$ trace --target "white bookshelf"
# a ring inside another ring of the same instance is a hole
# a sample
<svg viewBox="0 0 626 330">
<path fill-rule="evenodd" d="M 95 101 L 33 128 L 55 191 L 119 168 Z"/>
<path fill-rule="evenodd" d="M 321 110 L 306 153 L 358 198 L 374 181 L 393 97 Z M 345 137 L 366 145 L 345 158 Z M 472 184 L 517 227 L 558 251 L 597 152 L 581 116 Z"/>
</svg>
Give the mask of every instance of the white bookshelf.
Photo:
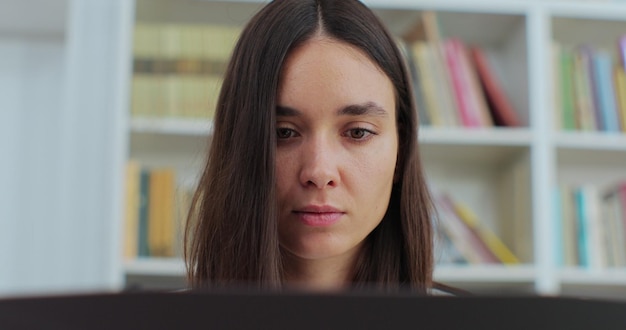
<svg viewBox="0 0 626 330">
<path fill-rule="evenodd" d="M 559 183 L 581 181 L 597 184 L 605 184 L 626 177 L 622 170 L 626 165 L 626 136 L 597 133 L 565 132 L 554 130 L 551 49 L 552 40 L 573 44 L 593 40 L 597 46 L 608 46 L 619 35 L 626 33 L 626 6 L 609 2 L 545 1 L 437 0 L 417 1 L 405 0 L 365 0 L 367 4 L 381 17 L 395 34 L 401 35 L 414 25 L 420 11 L 433 10 L 438 12 L 444 37 L 458 37 L 467 42 L 481 45 L 495 60 L 499 72 L 510 78 L 502 83 L 524 124 L 521 128 L 470 129 L 421 127 L 419 134 L 422 157 L 431 187 L 436 190 L 452 191 L 454 197 L 469 205 L 524 261 L 519 266 L 467 265 L 436 265 L 435 280 L 483 292 L 531 292 L 548 295 L 563 294 L 601 295 L 614 288 L 625 289 L 624 270 L 607 270 L 600 273 L 577 270 L 562 270 L 556 264 L 556 249 L 554 242 L 552 191 Z M 206 139 L 211 135 L 211 124 L 204 121 L 167 119 L 157 120 L 144 118 L 131 120 L 130 130 L 131 142 L 130 155 L 154 163 L 180 156 L 174 162 L 191 172 L 206 147 Z M 173 7 L 168 0 L 159 0 L 160 8 L 154 3 L 138 0 L 137 20 L 143 21 L 183 23 L 200 21 L 243 25 L 264 1 L 184 1 Z M 155 276 L 183 276 L 181 260 L 132 260 L 124 265 L 127 274 Z"/>
<path fill-rule="evenodd" d="M 149 278 L 183 278 L 184 265 L 181 260 L 163 259 L 122 260 L 120 252 L 123 193 L 123 162 L 131 156 L 150 166 L 173 165 L 189 180 L 194 180 L 202 163 L 213 125 L 207 120 L 130 118 L 128 101 L 131 54 L 132 16 L 139 21 L 184 23 L 221 23 L 241 25 L 266 2 L 261 0 L 138 0 L 134 1 L 0 0 L 5 8 L 19 8 L 18 14 L 0 10 L 0 48 L 14 51 L 0 65 L 0 84 L 7 93 L 0 103 L 5 111 L 0 122 L 3 159 L 14 159 L 0 165 L 1 200 L 22 201 L 0 209 L 1 262 L 13 271 L 0 273 L 0 294 L 8 290 L 66 289 L 72 282 L 82 288 L 122 288 L 124 277 Z M 626 32 L 626 5 L 616 2 L 517 0 L 364 0 L 399 35 L 412 26 L 422 10 L 436 10 L 440 15 L 444 37 L 455 36 L 483 47 L 495 58 L 499 71 L 509 78 L 503 84 L 525 125 L 518 129 L 494 129 L 470 130 L 423 127 L 420 131 L 421 152 L 428 178 L 434 188 L 454 191 L 454 197 L 465 202 L 522 257 L 523 264 L 515 267 L 473 265 L 465 266 L 437 265 L 434 278 L 445 283 L 486 292 L 528 292 L 612 297 L 626 292 L 626 269 L 560 269 L 555 262 L 552 190 L 561 183 L 606 184 L 626 177 L 626 136 L 597 133 L 562 132 L 555 130 L 551 46 L 552 40 L 571 45 L 584 42 L 603 47 L 614 47 L 613 39 Z M 35 225 L 47 232 L 34 237 L 40 243 L 31 243 L 28 227 Z M 27 98 L 26 90 L 14 86 L 20 80 L 33 86 L 28 92 L 38 97 Z M 35 277 L 27 274 L 41 273 L 42 266 L 52 270 L 49 277 Z M 45 108 L 55 109 L 61 116 L 52 116 Z M 37 62 L 43 70 L 27 69 Z M 38 164 L 51 163 L 44 172 Z M 95 69 L 87 63 L 104 63 Z M 17 140 L 22 142 L 19 148 L 10 143 Z M 103 180 L 96 180 L 92 173 L 99 173 Z M 26 208 L 34 202 L 42 208 Z M 14 250 L 23 252 L 20 257 L 14 257 Z M 26 115 L 38 115 L 38 122 Z"/>
</svg>

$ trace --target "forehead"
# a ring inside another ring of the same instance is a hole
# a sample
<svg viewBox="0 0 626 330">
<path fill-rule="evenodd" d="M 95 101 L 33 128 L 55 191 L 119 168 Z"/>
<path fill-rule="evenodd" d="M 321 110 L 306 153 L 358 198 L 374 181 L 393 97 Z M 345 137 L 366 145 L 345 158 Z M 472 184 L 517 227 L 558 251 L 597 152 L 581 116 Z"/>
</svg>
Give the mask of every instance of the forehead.
<svg viewBox="0 0 626 330">
<path fill-rule="evenodd" d="M 282 76 L 283 80 L 293 75 L 309 70 L 318 71 L 320 67 L 335 68 L 338 76 L 347 71 L 353 69 L 370 72 L 377 72 L 381 79 L 388 79 L 384 72 L 360 49 L 352 45 L 342 41 L 328 37 L 323 36 L 319 36 L 311 39 L 291 51 L 288 56 L 283 67 Z M 314 73 L 309 71 L 309 74 Z"/>
<path fill-rule="evenodd" d="M 391 81 L 387 76 L 363 51 L 347 43 L 324 37 L 315 37 L 292 51 L 285 62 L 281 76 L 279 89 L 278 102 L 282 105 L 289 105 L 293 103 L 301 103 L 305 100 L 321 105 L 330 103 L 357 104 L 372 102 L 386 106 L 388 111 L 393 112 L 395 103 L 395 90 Z"/>
</svg>

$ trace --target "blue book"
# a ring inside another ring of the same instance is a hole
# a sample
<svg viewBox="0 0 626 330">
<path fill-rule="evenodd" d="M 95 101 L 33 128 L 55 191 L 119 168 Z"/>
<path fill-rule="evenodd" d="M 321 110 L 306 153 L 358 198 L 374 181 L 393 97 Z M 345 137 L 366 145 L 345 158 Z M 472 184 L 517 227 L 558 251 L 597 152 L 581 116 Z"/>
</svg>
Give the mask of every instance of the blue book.
<svg viewBox="0 0 626 330">
<path fill-rule="evenodd" d="M 608 52 L 599 50 L 594 54 L 593 61 L 594 68 L 593 72 L 597 88 L 599 105 L 602 116 L 602 123 L 601 127 L 607 132 L 620 132 L 620 126 L 617 111 L 617 106 L 615 98 L 615 90 L 612 75 L 612 57 Z"/>
<path fill-rule="evenodd" d="M 146 257 L 150 256 L 148 237 L 149 201 L 150 172 L 148 169 L 142 169 L 140 175 L 140 194 L 139 207 L 138 250 L 138 257 Z"/>
<path fill-rule="evenodd" d="M 575 189 L 574 194 L 575 198 L 576 210 L 576 216 L 578 232 L 578 247 L 579 265 L 584 267 L 588 267 L 590 265 L 589 260 L 589 255 L 587 232 L 588 234 L 586 223 L 587 222 L 586 215 L 587 214 L 583 189 L 580 187 Z"/>
</svg>

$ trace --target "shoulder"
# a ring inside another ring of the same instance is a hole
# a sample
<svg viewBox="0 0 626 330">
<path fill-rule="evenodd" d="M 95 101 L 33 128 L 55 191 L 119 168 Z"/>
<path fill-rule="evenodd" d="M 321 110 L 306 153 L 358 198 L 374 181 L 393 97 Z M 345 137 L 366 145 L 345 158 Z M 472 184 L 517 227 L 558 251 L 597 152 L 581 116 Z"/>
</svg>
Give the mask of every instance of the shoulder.
<svg viewBox="0 0 626 330">
<path fill-rule="evenodd" d="M 458 288 L 450 286 L 437 282 L 433 282 L 432 286 L 428 290 L 428 295 L 431 296 L 470 296 L 473 294 L 468 291 Z"/>
</svg>

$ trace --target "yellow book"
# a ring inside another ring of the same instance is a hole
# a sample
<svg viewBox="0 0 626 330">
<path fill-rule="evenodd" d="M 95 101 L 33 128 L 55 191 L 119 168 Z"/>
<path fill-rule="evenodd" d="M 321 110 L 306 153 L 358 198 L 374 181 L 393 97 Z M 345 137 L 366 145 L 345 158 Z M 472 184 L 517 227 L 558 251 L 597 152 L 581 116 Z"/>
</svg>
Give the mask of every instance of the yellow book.
<svg viewBox="0 0 626 330">
<path fill-rule="evenodd" d="M 159 170 L 150 170 L 150 177 L 148 189 L 148 213 L 147 238 L 150 256 L 160 256 L 161 227 L 162 219 L 162 214 L 160 206 L 161 200 L 161 176 Z"/>
<path fill-rule="evenodd" d="M 470 228 L 476 232 L 480 238 L 485 244 L 500 261 L 505 264 L 519 264 L 520 262 L 518 258 L 513 253 L 500 239 L 497 235 L 488 228 L 480 223 L 473 212 L 468 208 L 461 204 L 455 203 L 454 206 L 456 211 L 459 216 L 466 224 Z"/>
<path fill-rule="evenodd" d="M 163 256 L 170 257 L 174 256 L 174 246 L 176 239 L 176 210 L 175 206 L 176 198 L 176 190 L 175 173 L 173 169 L 167 169 L 163 171 L 162 194 L 162 208 L 163 214 L 162 242 Z"/>
<path fill-rule="evenodd" d="M 431 54 L 431 45 L 422 41 L 417 41 L 412 46 L 414 61 L 416 65 L 423 92 L 426 110 L 432 126 L 439 127 L 444 125 L 441 115 L 442 112 L 437 101 L 436 87 L 434 84 L 435 79 L 430 58 Z"/>
<path fill-rule="evenodd" d="M 139 209 L 140 187 L 140 165 L 137 161 L 131 160 L 127 163 L 126 170 L 126 180 L 125 185 L 126 189 L 125 204 L 125 210 L 124 229 L 123 238 L 124 236 L 123 254 L 124 258 L 129 259 L 136 258 L 138 254 L 138 243 Z"/>
<path fill-rule="evenodd" d="M 174 255 L 175 221 L 175 210 L 174 206 L 175 198 L 175 177 L 173 169 L 156 169 L 151 172 L 149 195 L 149 213 L 148 236 L 151 256 L 170 257 Z"/>
<path fill-rule="evenodd" d="M 618 116 L 620 121 L 621 127 L 622 132 L 626 132 L 626 69 L 621 67 L 616 67 L 614 70 L 614 76 L 616 89 L 616 93 L 618 106 Z"/>
</svg>

